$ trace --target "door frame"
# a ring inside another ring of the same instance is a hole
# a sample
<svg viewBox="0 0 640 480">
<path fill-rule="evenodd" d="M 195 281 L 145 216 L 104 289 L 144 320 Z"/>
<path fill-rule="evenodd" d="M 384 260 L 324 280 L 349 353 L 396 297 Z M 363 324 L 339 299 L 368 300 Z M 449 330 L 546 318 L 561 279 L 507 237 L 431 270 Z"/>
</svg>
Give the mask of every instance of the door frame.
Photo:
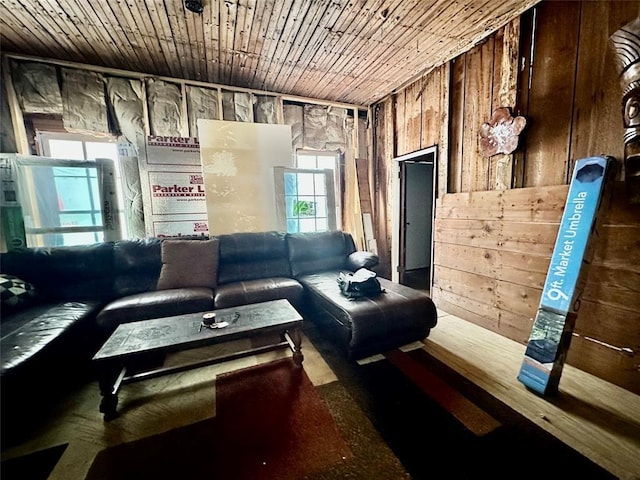
<svg viewBox="0 0 640 480">
<path fill-rule="evenodd" d="M 402 262 L 401 241 L 403 237 L 402 228 L 402 220 L 404 216 L 402 201 L 401 162 L 408 161 L 416 161 L 417 158 L 429 155 L 433 157 L 433 176 L 434 180 L 432 194 L 432 246 L 431 251 L 429 288 L 433 286 L 433 234 L 435 218 L 435 211 L 437 168 L 437 144 L 430 147 L 397 157 L 393 159 L 393 174 L 392 225 L 391 260 L 391 271 L 392 281 L 399 282 L 399 269 Z"/>
</svg>

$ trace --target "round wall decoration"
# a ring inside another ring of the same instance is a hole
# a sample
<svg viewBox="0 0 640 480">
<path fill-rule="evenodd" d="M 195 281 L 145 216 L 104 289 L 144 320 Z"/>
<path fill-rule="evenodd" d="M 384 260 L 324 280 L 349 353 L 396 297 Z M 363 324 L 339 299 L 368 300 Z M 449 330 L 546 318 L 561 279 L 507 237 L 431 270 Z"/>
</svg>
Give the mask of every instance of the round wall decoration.
<svg viewBox="0 0 640 480">
<path fill-rule="evenodd" d="M 488 157 L 498 154 L 508 154 L 513 152 L 518 146 L 519 135 L 526 125 L 526 119 L 521 116 L 513 117 L 509 107 L 500 107 L 493 112 L 490 122 L 483 124 L 480 129 L 480 148 L 483 156 Z"/>
</svg>

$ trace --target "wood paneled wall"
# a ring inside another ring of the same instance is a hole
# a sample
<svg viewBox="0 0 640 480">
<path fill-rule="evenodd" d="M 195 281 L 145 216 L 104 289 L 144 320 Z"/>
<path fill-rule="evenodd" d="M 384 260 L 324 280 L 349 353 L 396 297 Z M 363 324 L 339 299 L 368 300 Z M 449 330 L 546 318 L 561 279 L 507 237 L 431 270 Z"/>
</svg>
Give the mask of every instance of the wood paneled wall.
<svg viewBox="0 0 640 480">
<path fill-rule="evenodd" d="M 576 159 L 603 153 L 617 158 L 622 163 L 624 149 L 621 104 L 622 94 L 608 37 L 640 14 L 640 3 L 620 1 L 595 2 L 545 1 L 451 62 L 448 69 L 436 69 L 412 85 L 374 106 L 374 160 L 376 180 L 376 225 L 378 238 L 391 238 L 391 173 L 394 157 L 431 145 L 438 144 L 438 190 L 434 242 L 435 267 L 432 293 L 436 306 L 518 342 L 526 343 L 535 316 L 568 189 L 567 184 Z M 621 181 L 600 237 L 567 363 L 640 394 L 640 209 L 628 205 Z M 479 128 L 499 106 L 510 106 L 515 114 L 526 116 L 527 124 L 515 153 L 482 158 L 478 143 Z M 424 84 L 439 84 L 441 89 L 421 89 Z M 388 261 L 389 253 L 381 252 L 381 260 Z"/>
<path fill-rule="evenodd" d="M 439 199 L 436 211 L 434 284 L 431 297 L 439 308 L 480 325 L 525 345 L 535 317 L 555 242 L 568 189 L 566 185 L 556 186 L 448 194 Z M 596 241 L 595 257 L 591 265 L 567 360 L 572 365 L 640 394 L 640 376 L 638 372 L 638 355 L 632 356 L 626 352 L 640 352 L 640 206 L 630 207 L 626 200 L 623 185 L 617 184 L 611 208 L 606 214 Z"/>
</svg>

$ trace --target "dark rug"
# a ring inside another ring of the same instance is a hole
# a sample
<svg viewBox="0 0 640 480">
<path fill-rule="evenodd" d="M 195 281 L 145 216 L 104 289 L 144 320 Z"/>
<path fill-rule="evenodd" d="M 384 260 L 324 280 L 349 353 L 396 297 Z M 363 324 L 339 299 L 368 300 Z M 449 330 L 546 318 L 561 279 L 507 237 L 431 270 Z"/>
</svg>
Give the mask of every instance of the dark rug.
<svg viewBox="0 0 640 480">
<path fill-rule="evenodd" d="M 383 360 L 362 364 L 347 360 L 333 340 L 321 333 L 312 325 L 305 325 L 305 333 L 336 375 L 339 381 L 313 388 L 303 370 L 296 369 L 289 359 L 228 374 L 217 380 L 216 417 L 159 435 L 106 449 L 96 457 L 87 479 L 170 478 L 297 479 L 323 480 L 338 479 L 540 479 L 582 478 L 610 480 L 616 478 L 422 350 L 388 352 Z"/>
<path fill-rule="evenodd" d="M 407 478 L 406 472 L 344 389 L 336 383 L 315 389 L 303 369 L 296 367 L 290 358 L 221 375 L 216 382 L 216 417 L 147 438 L 105 449 L 95 459 L 86 478 L 90 480 L 113 479 L 168 478 L 264 479 Z"/>
<path fill-rule="evenodd" d="M 362 364 L 345 361 L 343 354 L 336 350 L 335 343 L 312 327 L 307 327 L 304 332 L 332 369 L 358 407 L 370 420 L 413 479 L 548 479 L 587 478 L 591 480 L 617 478 L 534 424 L 421 349 L 406 352 L 393 351 L 383 360 Z M 490 422 L 491 428 L 470 428 L 445 407 L 449 388 L 434 395 L 428 395 L 422 385 L 420 369 L 428 382 L 435 376 L 497 422 Z M 404 367 L 411 363 L 411 373 Z"/>
<path fill-rule="evenodd" d="M 0 478 L 3 480 L 22 480 L 26 479 L 33 480 L 46 480 L 69 444 L 63 444 L 22 456 L 10 459 L 2 460 L 0 470 Z"/>
</svg>

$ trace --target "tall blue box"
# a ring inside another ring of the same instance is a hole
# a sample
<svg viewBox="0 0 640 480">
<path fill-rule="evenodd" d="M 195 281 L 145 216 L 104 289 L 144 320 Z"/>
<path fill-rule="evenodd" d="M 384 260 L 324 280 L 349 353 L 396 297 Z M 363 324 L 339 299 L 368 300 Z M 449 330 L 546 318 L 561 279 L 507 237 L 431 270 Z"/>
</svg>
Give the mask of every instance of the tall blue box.
<svg viewBox="0 0 640 480">
<path fill-rule="evenodd" d="M 575 165 L 556 241 L 541 298 L 518 377 L 526 387 L 542 395 L 557 394 L 560 378 L 570 344 L 584 286 L 593 254 L 594 241 L 597 234 L 597 219 L 599 210 L 609 203 L 611 179 L 616 162 L 612 157 L 596 156 L 578 160 Z"/>
</svg>

